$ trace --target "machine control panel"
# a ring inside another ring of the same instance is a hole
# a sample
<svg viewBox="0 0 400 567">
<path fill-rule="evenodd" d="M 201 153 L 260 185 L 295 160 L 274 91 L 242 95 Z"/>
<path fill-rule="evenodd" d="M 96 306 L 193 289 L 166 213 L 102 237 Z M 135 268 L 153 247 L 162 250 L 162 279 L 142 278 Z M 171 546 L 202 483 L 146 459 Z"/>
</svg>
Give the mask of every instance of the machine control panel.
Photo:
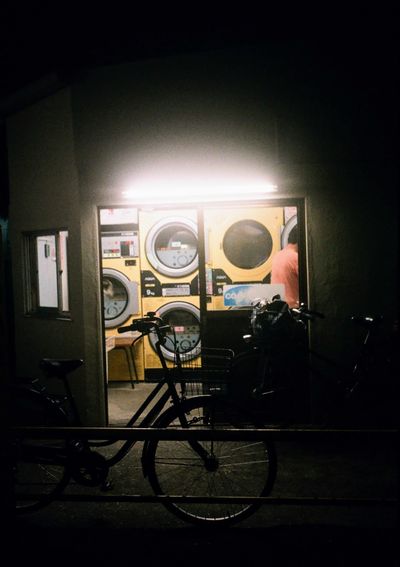
<svg viewBox="0 0 400 567">
<path fill-rule="evenodd" d="M 137 231 L 130 231 L 128 232 L 103 233 L 101 238 L 102 246 L 102 258 L 124 258 L 139 257 L 139 237 Z"/>
</svg>

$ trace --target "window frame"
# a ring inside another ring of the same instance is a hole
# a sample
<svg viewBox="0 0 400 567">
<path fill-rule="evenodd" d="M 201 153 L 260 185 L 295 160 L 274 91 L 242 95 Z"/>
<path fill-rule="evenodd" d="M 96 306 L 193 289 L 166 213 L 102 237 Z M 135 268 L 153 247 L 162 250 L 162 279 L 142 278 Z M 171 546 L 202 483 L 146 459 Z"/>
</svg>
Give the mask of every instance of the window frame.
<svg viewBox="0 0 400 567">
<path fill-rule="evenodd" d="M 22 232 L 23 242 L 24 282 L 24 314 L 28 317 L 36 317 L 49 319 L 66 320 L 71 320 L 70 303 L 70 287 L 68 263 L 68 236 L 69 232 L 67 228 L 61 228 L 57 229 L 47 229 Z M 57 307 L 41 306 L 39 296 L 39 264 L 37 246 L 38 237 L 53 236 L 55 240 L 56 266 Z M 65 243 L 65 263 L 67 270 L 66 280 L 63 277 L 63 272 L 61 262 L 61 240 L 60 235 L 65 232 L 67 236 Z M 64 309 L 63 303 L 65 295 L 65 283 L 66 285 L 67 309 Z"/>
</svg>

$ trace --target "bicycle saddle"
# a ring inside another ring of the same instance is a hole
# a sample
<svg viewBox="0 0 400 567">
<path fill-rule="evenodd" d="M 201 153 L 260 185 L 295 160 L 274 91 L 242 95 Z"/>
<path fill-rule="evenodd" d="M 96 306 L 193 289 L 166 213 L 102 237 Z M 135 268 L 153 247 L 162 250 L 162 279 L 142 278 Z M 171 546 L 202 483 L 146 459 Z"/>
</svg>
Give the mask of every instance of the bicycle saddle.
<svg viewBox="0 0 400 567">
<path fill-rule="evenodd" d="M 41 360 L 39 366 L 50 376 L 58 377 L 62 377 L 80 367 L 83 363 L 83 359 L 50 359 L 46 358 Z"/>
</svg>

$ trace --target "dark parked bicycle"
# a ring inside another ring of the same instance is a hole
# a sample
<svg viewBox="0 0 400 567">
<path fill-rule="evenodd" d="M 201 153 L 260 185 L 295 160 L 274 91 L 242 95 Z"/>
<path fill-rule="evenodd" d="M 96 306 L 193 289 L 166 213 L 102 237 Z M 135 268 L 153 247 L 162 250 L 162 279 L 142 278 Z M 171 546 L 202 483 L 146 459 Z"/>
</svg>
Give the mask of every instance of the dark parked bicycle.
<svg viewBox="0 0 400 567">
<path fill-rule="evenodd" d="M 193 441 L 149 440 L 144 443 L 142 454 L 143 473 L 157 495 L 182 496 L 197 496 L 202 498 L 247 496 L 251 497 L 266 496 L 271 492 L 276 474 L 276 459 L 273 443 L 260 441 Z M 221 429 L 262 428 L 261 424 L 245 411 L 218 394 L 214 395 L 209 383 L 205 386 L 206 394 L 187 397 L 187 384 L 197 382 L 197 372 L 185 374 L 185 361 L 177 354 L 177 364 L 172 368 L 168 367 L 161 348 L 165 341 L 168 329 L 155 314 L 149 314 L 118 331 L 139 331 L 142 336 L 152 333 L 157 337 L 156 348 L 163 370 L 163 377 L 140 407 L 133 414 L 126 427 L 181 429 Z M 99 445 L 112 445 L 107 442 L 92 442 L 79 439 L 70 441 L 22 438 L 15 445 L 14 465 L 16 506 L 19 512 L 36 510 L 48 504 L 58 497 L 71 480 L 81 485 L 107 488 L 108 470 L 126 456 L 136 441 L 124 441 L 110 458 L 103 457 Z M 53 397 L 42 387 L 33 384 L 17 386 L 14 390 L 14 402 L 12 414 L 16 425 L 32 426 L 81 426 L 81 421 L 68 382 L 68 375 L 82 364 L 82 360 L 65 360 L 43 359 L 40 365 L 48 376 L 60 379 L 64 383 L 65 395 L 61 402 Z M 254 513 L 260 504 L 255 501 L 248 503 L 227 501 L 219 502 L 187 502 L 162 499 L 163 504 L 178 517 L 191 522 L 203 524 L 230 524 L 243 519 Z M 164 409 L 168 401 L 171 407 Z"/>
<path fill-rule="evenodd" d="M 243 337 L 249 346 L 248 350 L 235 357 L 231 375 L 231 397 L 241 400 L 266 422 L 281 421 L 294 423 L 305 418 L 304 406 L 308 404 L 310 380 L 314 385 L 319 384 L 322 391 L 320 423 L 332 425 L 392 426 L 398 424 L 399 356 L 399 332 L 395 327 L 389 332 L 382 333 L 383 316 L 356 315 L 349 317 L 352 323 L 363 329 L 361 345 L 352 367 L 348 368 L 309 348 L 307 338 L 306 327 L 309 322 L 324 318 L 323 314 L 310 310 L 303 305 L 296 309 L 291 309 L 278 296 L 273 301 L 260 301 L 254 307 L 251 318 L 251 333 Z"/>
</svg>

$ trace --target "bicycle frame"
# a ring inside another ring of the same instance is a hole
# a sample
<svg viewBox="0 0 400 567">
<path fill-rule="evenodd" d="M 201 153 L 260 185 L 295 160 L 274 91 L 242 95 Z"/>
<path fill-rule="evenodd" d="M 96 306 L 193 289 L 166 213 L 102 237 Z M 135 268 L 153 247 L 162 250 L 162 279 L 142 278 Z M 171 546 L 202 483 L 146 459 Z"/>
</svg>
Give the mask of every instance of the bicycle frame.
<svg viewBox="0 0 400 567">
<path fill-rule="evenodd" d="M 116 441 L 106 441 L 100 442 L 76 439 L 66 443 L 66 447 L 53 445 L 49 446 L 38 444 L 24 447 L 24 460 L 38 464 L 43 463 L 60 465 L 70 469 L 74 478 L 79 482 L 74 471 L 80 476 L 79 468 L 90 465 L 92 459 L 94 466 L 106 471 L 122 460 L 136 443 L 136 440 L 126 440 L 116 452 L 110 457 L 106 458 L 95 449 L 112 445 Z M 180 410 L 182 400 L 177 391 L 171 370 L 168 366 L 161 349 L 163 342 L 162 327 L 148 325 L 146 329 L 137 340 L 154 331 L 157 335 L 155 346 L 163 371 L 163 376 L 140 406 L 133 414 L 125 426 L 129 428 L 140 427 L 147 428 L 152 426 L 161 414 L 167 402 L 171 400 L 173 407 L 175 407 L 182 427 L 187 429 L 188 423 L 184 412 Z M 69 425 L 76 426 L 82 426 L 79 413 L 66 377 L 66 373 L 59 371 L 58 377 L 62 379 L 66 395 L 63 399 L 71 407 Z M 207 459 L 208 453 L 198 441 L 189 441 L 192 447 L 203 460 Z M 166 385 L 166 389 L 144 417 L 140 420 L 145 411 L 149 407 Z M 37 392 L 40 396 L 53 403 L 51 395 L 44 392 Z M 146 474 L 146 459 L 142 458 L 144 474 Z M 148 444 L 146 441 L 143 450 L 143 456 L 145 457 Z M 120 328 L 119 332 L 123 332 L 130 328 Z M 151 323 L 151 320 L 147 321 L 144 323 Z M 64 411 L 60 406 L 59 411 Z M 95 460 L 97 454 L 99 459 Z M 180 367 L 178 362 L 178 372 Z"/>
<path fill-rule="evenodd" d="M 183 442 L 165 443 L 162 436 L 145 438 L 141 456 L 142 473 L 157 495 L 173 495 L 182 490 L 184 495 L 206 495 L 206 500 L 223 495 L 240 496 L 246 487 L 250 495 L 265 496 L 271 491 L 276 475 L 276 456 L 273 443 L 266 441 L 254 443 L 239 439 L 228 442 L 223 439 L 198 439 L 188 435 Z M 96 487 L 106 491 L 112 487 L 108 474 L 112 466 L 120 461 L 138 440 L 128 435 L 125 440 L 105 434 L 99 446 L 80 430 L 71 429 L 64 438 L 67 422 L 57 436 L 54 441 L 46 439 L 45 430 L 36 441 L 26 440 L 26 453 L 16 445 L 14 478 L 17 489 L 15 502 L 17 511 L 26 512 L 37 510 L 57 499 L 72 479 L 77 485 Z M 195 376 L 185 366 L 187 361 L 177 353 L 176 363 L 172 366 L 164 359 L 162 346 L 166 336 L 164 323 L 152 313 L 143 318 L 137 319 L 128 327 L 120 328 L 118 332 L 139 331 L 142 336 L 153 332 L 158 336 L 154 346 L 162 366 L 162 378 L 132 415 L 125 428 L 177 428 L 183 432 L 203 427 L 207 429 L 259 427 L 258 422 L 250 414 L 217 395 L 207 394 L 185 396 L 184 381 Z M 193 523 L 232 524 L 251 515 L 259 506 L 257 502 L 213 507 L 172 502 L 163 498 L 163 504 L 178 517 Z M 40 365 L 51 375 L 67 379 L 68 373 L 83 364 L 81 360 L 44 359 Z M 116 450 L 99 451 L 94 448 L 111 444 L 103 442 L 111 437 L 118 444 Z M 36 415 L 41 418 L 41 407 L 33 407 L 28 423 L 33 422 Z M 204 381 L 211 366 L 201 358 L 208 371 L 199 375 Z M 42 406 L 49 399 L 42 391 Z M 251 477 L 252 482 L 249 487 L 243 480 Z M 66 405 L 71 394 L 67 387 Z M 180 392 L 177 382 L 183 386 Z M 172 404 L 165 409 L 168 400 Z M 48 426 L 55 425 L 49 420 Z"/>
<path fill-rule="evenodd" d="M 308 344 L 304 341 L 304 350 L 300 360 L 305 377 L 311 382 L 314 378 L 319 380 L 323 378 L 325 391 L 316 389 L 317 395 L 322 394 L 321 401 L 332 386 L 333 399 L 340 403 L 340 409 L 346 405 L 346 411 L 351 411 L 349 402 L 361 403 L 358 394 L 363 384 L 367 384 L 367 392 L 376 369 L 380 370 L 385 363 L 388 377 L 391 372 L 389 363 L 376 348 L 380 343 L 376 341 L 383 317 L 352 316 L 351 320 L 365 328 L 365 334 L 361 339 L 362 343 L 356 355 L 353 365 L 348 367 L 309 348 Z M 283 351 L 275 349 L 274 341 L 270 343 L 268 335 L 262 331 L 258 333 L 261 328 L 261 323 L 257 326 L 253 320 L 253 328 L 254 334 L 243 336 L 246 343 L 253 345 L 254 349 L 243 353 L 243 357 L 237 357 L 240 369 L 246 356 L 258 361 L 252 365 L 256 379 L 251 382 L 252 389 L 247 392 L 238 389 L 239 394 L 246 395 L 249 404 L 253 404 L 256 410 L 268 412 L 273 411 L 274 405 L 266 406 L 261 404 L 268 402 L 274 404 L 275 394 L 281 396 L 281 404 L 285 402 L 285 390 L 290 399 L 291 386 L 289 382 L 280 384 L 279 365 L 277 375 L 274 366 L 274 359 L 278 366 Z M 320 313 L 308 310 L 303 304 L 300 308 L 290 310 L 292 317 L 300 323 L 306 325 L 308 321 L 325 317 Z M 275 315 L 274 301 L 271 301 L 271 318 L 273 323 Z M 296 371 L 296 367 L 288 372 L 289 378 Z M 268 333 L 273 330 L 271 326 L 266 329 Z M 330 419 L 336 415 L 329 415 Z M 309 394 L 312 398 L 312 389 Z M 372 401 L 373 395 L 369 394 Z M 327 397 L 324 402 L 329 402 Z M 363 409 L 360 404 L 358 409 Z"/>
<path fill-rule="evenodd" d="M 187 428 L 188 424 L 184 413 L 179 411 L 181 400 L 177 392 L 174 381 L 171 376 L 171 370 L 167 364 L 161 348 L 164 341 L 158 326 L 153 329 L 157 335 L 157 340 L 155 344 L 156 351 L 163 369 L 163 377 L 156 385 L 141 405 L 129 420 L 126 425 L 127 428 L 140 427 L 146 428 L 151 426 L 155 420 L 161 413 L 167 402 L 171 400 L 173 405 L 177 408 L 182 427 Z M 128 453 L 135 444 L 136 440 L 127 440 L 114 455 L 106 460 L 106 464 L 111 467 L 121 461 Z M 139 418 L 150 405 L 165 385 L 167 389 L 139 424 L 135 425 Z M 202 458 L 206 458 L 207 453 L 197 441 L 189 442 L 192 447 Z M 144 443 L 144 454 L 145 454 L 148 443 Z M 137 340 L 143 337 L 145 333 L 142 334 Z M 113 443 L 108 441 L 107 446 Z M 93 447 L 97 445 L 92 444 Z"/>
<path fill-rule="evenodd" d="M 372 354 L 373 342 L 376 332 L 379 326 L 380 320 L 375 321 L 369 318 L 366 318 L 371 325 L 369 328 L 368 326 L 360 348 L 356 356 L 353 366 L 347 367 L 341 365 L 332 359 L 322 354 L 308 348 L 308 353 L 313 357 L 322 361 L 326 364 L 342 372 L 346 376 L 348 389 L 348 394 L 351 395 L 357 388 L 368 374 L 369 370 L 368 357 Z M 355 322 L 362 322 L 361 318 L 352 317 Z M 310 366 L 310 371 L 315 371 L 311 361 Z"/>
</svg>

